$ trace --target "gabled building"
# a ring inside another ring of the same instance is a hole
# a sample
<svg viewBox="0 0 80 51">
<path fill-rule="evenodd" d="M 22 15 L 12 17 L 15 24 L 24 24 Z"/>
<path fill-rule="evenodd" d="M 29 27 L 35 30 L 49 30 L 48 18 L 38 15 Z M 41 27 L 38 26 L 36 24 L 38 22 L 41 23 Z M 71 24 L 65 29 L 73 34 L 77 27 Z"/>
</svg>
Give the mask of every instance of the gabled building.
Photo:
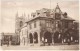
<svg viewBox="0 0 80 51">
<path fill-rule="evenodd" d="M 22 35 L 25 35 L 26 37 L 26 41 L 27 39 L 26 43 L 25 40 L 22 44 L 28 43 L 26 44 L 29 45 L 41 45 L 45 44 L 43 45 L 49 44 L 50 45 L 56 43 L 62 43 L 66 41 L 66 37 L 63 36 L 67 34 L 64 33 L 68 31 L 68 30 L 72 30 L 73 26 L 73 22 L 74 20 L 68 16 L 68 15 L 65 11 L 65 13 L 62 12 L 58 4 L 55 9 L 51 9 L 43 8 L 39 10 L 36 10 L 36 12 L 32 13 L 31 14 L 32 19 L 28 20 L 24 23 L 24 22 L 22 23 L 26 24 L 26 28 L 24 25 L 20 30 L 24 30 L 22 29 L 27 30 L 23 33 L 25 34 L 21 33 L 22 32 L 24 31 L 20 31 L 20 37 L 22 37 Z M 20 26 L 20 24 L 17 25 Z M 19 41 L 22 42 L 22 40 Z"/>
<path fill-rule="evenodd" d="M 0 40 L 1 46 L 6 44 L 7 45 L 11 45 L 12 43 L 12 37 L 16 34 L 14 33 L 6 33 L 2 32 L 1 35 L 1 40 L 0 38 L 1 42 Z"/>
</svg>

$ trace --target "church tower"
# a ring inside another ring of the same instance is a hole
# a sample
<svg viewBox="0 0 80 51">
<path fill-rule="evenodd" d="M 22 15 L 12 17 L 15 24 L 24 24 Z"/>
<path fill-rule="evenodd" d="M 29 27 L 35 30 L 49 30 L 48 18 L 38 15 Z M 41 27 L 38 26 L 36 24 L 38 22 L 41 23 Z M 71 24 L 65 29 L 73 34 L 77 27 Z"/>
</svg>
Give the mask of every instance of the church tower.
<svg viewBox="0 0 80 51">
<path fill-rule="evenodd" d="M 16 34 L 20 34 L 21 29 L 23 26 L 25 22 L 25 15 L 23 13 L 22 16 L 19 16 L 17 12 L 15 22 L 15 32 Z"/>
<path fill-rule="evenodd" d="M 25 22 L 25 14 L 23 14 L 20 16 L 18 15 L 18 11 L 15 17 L 15 33 L 17 37 L 17 43 L 20 44 L 20 33 L 23 26 Z"/>
</svg>

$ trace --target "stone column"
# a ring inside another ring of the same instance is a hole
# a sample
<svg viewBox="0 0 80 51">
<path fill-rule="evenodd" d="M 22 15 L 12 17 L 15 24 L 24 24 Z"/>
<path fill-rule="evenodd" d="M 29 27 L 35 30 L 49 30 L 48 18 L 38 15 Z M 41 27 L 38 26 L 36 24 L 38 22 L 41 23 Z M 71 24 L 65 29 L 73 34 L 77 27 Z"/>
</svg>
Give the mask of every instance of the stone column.
<svg viewBox="0 0 80 51">
<path fill-rule="evenodd" d="M 40 31 L 38 31 L 38 44 L 40 47 Z"/>
<path fill-rule="evenodd" d="M 62 39 L 62 45 L 64 43 L 64 39 Z"/>
<path fill-rule="evenodd" d="M 52 45 L 54 45 L 54 37 L 52 33 Z"/>
<path fill-rule="evenodd" d="M 30 42 L 29 33 L 27 33 L 27 34 L 27 45 L 28 47 Z"/>
<path fill-rule="evenodd" d="M 34 40 L 35 42 L 34 37 L 34 33 L 32 34 L 33 36 L 33 47 L 34 45 Z"/>
</svg>

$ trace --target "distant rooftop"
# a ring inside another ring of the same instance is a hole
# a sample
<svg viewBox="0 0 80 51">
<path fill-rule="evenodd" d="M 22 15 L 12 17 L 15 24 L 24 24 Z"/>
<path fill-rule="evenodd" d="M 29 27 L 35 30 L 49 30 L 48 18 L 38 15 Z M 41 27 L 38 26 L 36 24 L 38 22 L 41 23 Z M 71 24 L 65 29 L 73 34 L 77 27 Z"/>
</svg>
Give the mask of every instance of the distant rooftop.
<svg viewBox="0 0 80 51">
<path fill-rule="evenodd" d="M 5 35 L 15 35 L 15 33 L 2 33 Z"/>
</svg>

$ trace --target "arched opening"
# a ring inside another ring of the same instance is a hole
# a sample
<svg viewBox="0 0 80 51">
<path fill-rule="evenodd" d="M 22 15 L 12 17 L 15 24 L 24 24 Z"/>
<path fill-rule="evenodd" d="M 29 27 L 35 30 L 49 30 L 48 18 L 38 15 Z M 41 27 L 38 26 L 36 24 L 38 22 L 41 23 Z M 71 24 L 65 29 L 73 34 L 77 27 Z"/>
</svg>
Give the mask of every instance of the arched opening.
<svg viewBox="0 0 80 51">
<path fill-rule="evenodd" d="M 71 40 L 71 36 L 69 31 L 71 30 L 66 30 L 64 33 L 64 43 L 66 43 L 70 44 Z"/>
<path fill-rule="evenodd" d="M 47 32 L 44 33 L 44 39 L 45 43 L 52 43 L 52 34 L 51 33 L 47 31 Z"/>
<path fill-rule="evenodd" d="M 23 22 L 21 20 L 20 22 L 20 27 L 24 26 L 23 25 Z"/>
<path fill-rule="evenodd" d="M 33 38 L 32 33 L 29 34 L 30 42 L 31 43 L 33 43 Z"/>
<path fill-rule="evenodd" d="M 62 41 L 62 37 L 61 33 L 57 32 L 55 32 L 54 35 L 54 43 L 61 43 Z"/>
<path fill-rule="evenodd" d="M 34 43 L 38 43 L 38 35 L 36 31 L 34 34 Z"/>
<path fill-rule="evenodd" d="M 79 43 L 79 30 L 74 30 L 74 35 L 73 33 L 74 41 L 75 42 Z"/>
</svg>

